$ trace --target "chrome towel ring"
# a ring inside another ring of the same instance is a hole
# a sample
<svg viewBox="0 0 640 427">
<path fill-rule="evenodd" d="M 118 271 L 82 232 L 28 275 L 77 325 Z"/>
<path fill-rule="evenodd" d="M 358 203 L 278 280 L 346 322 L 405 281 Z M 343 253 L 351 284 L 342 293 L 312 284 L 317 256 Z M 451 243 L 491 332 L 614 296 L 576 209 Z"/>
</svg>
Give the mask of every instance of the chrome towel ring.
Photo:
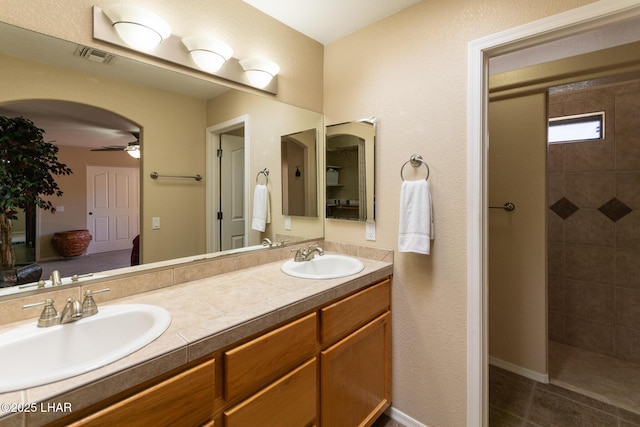
<svg viewBox="0 0 640 427">
<path fill-rule="evenodd" d="M 419 167 L 423 164 L 425 166 L 427 170 L 427 174 L 426 175 L 425 180 L 428 180 L 430 174 L 430 170 L 428 165 L 423 159 L 421 155 L 417 154 L 413 154 L 408 161 L 404 163 L 401 169 L 400 174 L 402 181 L 405 181 L 403 174 L 404 169 L 407 164 L 411 164 L 412 167 Z"/>
<path fill-rule="evenodd" d="M 256 176 L 256 184 L 259 183 L 259 177 L 261 174 L 264 175 L 265 179 L 265 185 L 268 184 L 269 178 L 268 179 L 269 173 L 269 169 L 267 168 L 262 169 L 264 170 L 259 171 L 257 175 Z"/>
</svg>

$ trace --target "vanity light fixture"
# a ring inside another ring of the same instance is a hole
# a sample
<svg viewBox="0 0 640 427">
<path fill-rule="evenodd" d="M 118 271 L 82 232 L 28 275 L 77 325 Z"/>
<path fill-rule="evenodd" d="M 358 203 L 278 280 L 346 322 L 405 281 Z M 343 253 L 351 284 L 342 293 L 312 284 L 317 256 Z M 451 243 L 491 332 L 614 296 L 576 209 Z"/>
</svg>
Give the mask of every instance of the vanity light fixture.
<svg viewBox="0 0 640 427">
<path fill-rule="evenodd" d="M 233 56 L 233 49 L 225 43 L 217 39 L 206 36 L 190 36 L 182 38 L 182 42 L 188 49 L 191 57 L 198 67 L 204 71 L 211 73 L 218 71 L 227 60 Z"/>
<path fill-rule="evenodd" d="M 146 51 L 152 50 L 155 47 L 162 41 L 171 35 L 171 28 L 163 19 L 154 13 L 140 7 L 127 4 L 114 4 L 104 8 L 103 12 L 110 20 L 119 37 L 130 47 L 137 50 Z"/>
<path fill-rule="evenodd" d="M 267 86 L 275 76 L 279 73 L 280 69 L 276 63 L 265 59 L 255 57 L 257 58 L 251 58 L 240 60 L 239 62 L 246 74 L 250 82 L 255 86 L 259 88 L 263 88 Z"/>
</svg>

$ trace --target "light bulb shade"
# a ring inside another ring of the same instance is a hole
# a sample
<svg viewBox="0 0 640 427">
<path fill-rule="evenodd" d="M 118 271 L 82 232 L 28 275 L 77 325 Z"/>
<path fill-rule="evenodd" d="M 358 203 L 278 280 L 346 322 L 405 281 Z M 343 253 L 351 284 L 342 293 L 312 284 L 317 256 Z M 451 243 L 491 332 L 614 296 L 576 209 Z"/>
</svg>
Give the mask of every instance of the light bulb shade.
<svg viewBox="0 0 640 427">
<path fill-rule="evenodd" d="M 262 58 L 249 58 L 238 61 L 244 70 L 250 82 L 255 86 L 259 88 L 263 88 L 267 86 L 275 76 L 279 73 L 280 69 L 276 63 Z"/>
<path fill-rule="evenodd" d="M 231 47 L 225 43 L 215 38 L 204 36 L 190 36 L 182 39 L 183 43 L 189 51 L 192 59 L 200 69 L 212 73 L 218 71 L 227 60 L 233 55 L 233 51 Z"/>
<path fill-rule="evenodd" d="M 111 20 L 114 28 L 121 39 L 129 46 L 137 50 L 147 51 L 152 49 L 165 39 L 171 35 L 171 28 L 163 19 L 154 13 L 139 7 L 127 4 L 114 4 L 103 9 L 104 14 Z"/>
</svg>

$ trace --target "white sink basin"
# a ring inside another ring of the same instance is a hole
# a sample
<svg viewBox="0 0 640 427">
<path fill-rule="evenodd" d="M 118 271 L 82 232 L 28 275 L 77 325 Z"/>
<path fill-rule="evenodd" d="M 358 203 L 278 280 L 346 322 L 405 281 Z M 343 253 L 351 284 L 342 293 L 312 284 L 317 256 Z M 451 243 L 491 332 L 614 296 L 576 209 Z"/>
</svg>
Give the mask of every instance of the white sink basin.
<svg viewBox="0 0 640 427">
<path fill-rule="evenodd" d="M 364 269 L 364 264 L 357 259 L 351 257 L 340 255 L 326 254 L 322 256 L 316 255 L 313 260 L 307 261 L 295 262 L 293 259 L 286 262 L 281 266 L 281 270 L 288 275 L 301 278 L 316 279 L 324 279 L 339 278 L 358 273 Z"/>
<path fill-rule="evenodd" d="M 141 304 L 125 304 L 100 307 L 98 314 L 71 323 L 43 328 L 37 328 L 35 318 L 31 324 L 16 328 L 0 335 L 0 393 L 24 389 L 64 379 L 99 368 L 135 352 L 160 336 L 168 327 L 171 322 L 171 317 L 168 311 L 161 307 Z"/>
</svg>

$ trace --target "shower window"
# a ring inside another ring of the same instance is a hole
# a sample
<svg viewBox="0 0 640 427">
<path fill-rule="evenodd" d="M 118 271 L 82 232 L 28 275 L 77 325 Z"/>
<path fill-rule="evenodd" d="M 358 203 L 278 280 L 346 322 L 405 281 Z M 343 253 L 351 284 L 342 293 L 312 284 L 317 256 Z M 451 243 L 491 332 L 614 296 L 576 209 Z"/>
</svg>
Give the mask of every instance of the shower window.
<svg viewBox="0 0 640 427">
<path fill-rule="evenodd" d="M 557 117 L 549 119 L 548 128 L 548 141 L 550 144 L 587 141 L 604 140 L 604 118 L 605 114 L 603 110 L 602 112 Z"/>
</svg>

